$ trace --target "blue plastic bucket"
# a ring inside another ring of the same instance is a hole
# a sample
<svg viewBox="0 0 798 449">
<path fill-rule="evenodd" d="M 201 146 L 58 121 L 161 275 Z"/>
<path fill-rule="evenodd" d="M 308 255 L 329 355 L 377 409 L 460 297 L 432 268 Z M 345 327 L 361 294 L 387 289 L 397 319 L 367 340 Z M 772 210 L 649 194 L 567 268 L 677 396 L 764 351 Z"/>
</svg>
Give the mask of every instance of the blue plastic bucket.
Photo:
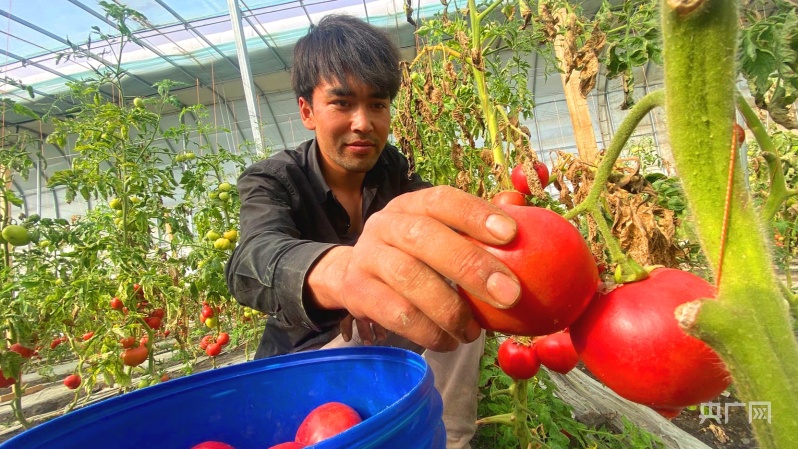
<svg viewBox="0 0 798 449">
<path fill-rule="evenodd" d="M 312 447 L 320 449 L 445 449 L 441 396 L 434 387 L 433 374 L 423 359 L 411 351 L 385 347 L 358 347 L 305 352 L 253 361 L 191 375 L 99 402 L 32 428 L 0 445 L 1 449 L 188 449 L 204 440 L 224 441 L 238 449 L 264 449 L 281 442 L 292 441 L 300 422 L 313 408 L 326 402 L 337 401 L 350 405 L 365 419 L 362 423 Z"/>
</svg>

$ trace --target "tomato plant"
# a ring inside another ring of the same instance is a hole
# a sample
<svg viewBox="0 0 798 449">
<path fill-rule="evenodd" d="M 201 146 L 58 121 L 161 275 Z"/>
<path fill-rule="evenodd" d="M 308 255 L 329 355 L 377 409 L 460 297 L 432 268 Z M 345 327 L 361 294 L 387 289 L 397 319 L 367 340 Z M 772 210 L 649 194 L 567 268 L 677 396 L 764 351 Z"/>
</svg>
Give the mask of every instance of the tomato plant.
<svg viewBox="0 0 798 449">
<path fill-rule="evenodd" d="M 529 379 L 536 375 L 541 365 L 541 362 L 532 343 L 528 340 L 524 341 L 518 338 L 510 337 L 500 344 L 498 351 L 498 363 L 503 372 L 513 379 L 518 380 L 522 380 Z"/>
<path fill-rule="evenodd" d="M 345 404 L 338 402 L 328 402 L 313 409 L 304 419 L 299 426 L 296 434 L 295 441 L 304 445 L 312 445 L 338 434 L 356 425 L 362 421 L 361 416 L 351 407 Z"/>
<path fill-rule="evenodd" d="M 482 245 L 489 252 L 495 255 L 515 273 L 521 283 L 521 296 L 517 304 L 507 309 L 498 309 L 475 297 L 460 287 L 459 292 L 470 304 L 476 319 L 484 328 L 509 334 L 530 336 L 545 335 L 564 329 L 580 316 L 594 295 L 599 283 L 598 271 L 592 254 L 581 234 L 573 225 L 559 215 L 549 210 L 537 207 L 501 206 L 517 223 L 518 229 L 516 238 L 507 245 L 496 247 Z"/>
<path fill-rule="evenodd" d="M 698 299 L 715 297 L 716 291 L 712 285 L 695 275 L 675 269 L 657 268 L 644 280 L 622 285 L 594 300 L 579 320 L 570 326 L 571 337 L 575 348 L 587 368 L 606 385 L 622 397 L 651 407 L 668 418 L 675 416 L 685 407 L 714 399 L 729 385 L 729 375 L 718 355 L 702 341 L 685 333 L 679 326 L 674 315 L 677 306 Z"/>
</svg>

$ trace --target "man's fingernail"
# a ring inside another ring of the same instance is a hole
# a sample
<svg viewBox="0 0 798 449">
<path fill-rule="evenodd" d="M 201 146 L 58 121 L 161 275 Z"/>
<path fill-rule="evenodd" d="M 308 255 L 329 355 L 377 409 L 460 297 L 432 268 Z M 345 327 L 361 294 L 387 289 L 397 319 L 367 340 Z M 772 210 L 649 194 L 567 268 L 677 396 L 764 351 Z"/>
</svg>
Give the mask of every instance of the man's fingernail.
<svg viewBox="0 0 798 449">
<path fill-rule="evenodd" d="M 487 280 L 487 290 L 500 307 L 504 308 L 508 308 L 515 304 L 519 297 L 521 289 L 519 284 L 516 280 L 504 273 L 500 272 L 494 272 Z"/>
<path fill-rule="evenodd" d="M 510 240 L 514 235 L 516 231 L 516 226 L 515 222 L 508 218 L 498 214 L 491 214 L 486 221 L 486 226 L 489 232 L 495 237 L 504 241 Z"/>
</svg>

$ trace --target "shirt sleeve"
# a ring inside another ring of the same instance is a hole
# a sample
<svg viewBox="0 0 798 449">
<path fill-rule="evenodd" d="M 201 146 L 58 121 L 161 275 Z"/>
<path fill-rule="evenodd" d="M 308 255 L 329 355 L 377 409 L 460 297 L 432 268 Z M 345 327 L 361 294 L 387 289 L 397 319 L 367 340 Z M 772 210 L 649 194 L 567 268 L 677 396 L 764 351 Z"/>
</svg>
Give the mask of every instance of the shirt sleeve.
<svg viewBox="0 0 798 449">
<path fill-rule="evenodd" d="M 294 198 L 288 178 L 281 179 L 277 171 L 268 170 L 266 165 L 253 165 L 242 174 L 237 185 L 241 201 L 241 240 L 225 267 L 225 274 L 230 292 L 239 303 L 276 317 L 288 326 L 300 326 L 318 331 L 323 327 L 337 323 L 346 315 L 346 311 L 334 311 L 309 317 L 302 301 L 306 277 L 310 269 L 321 256 L 336 245 L 301 239 L 291 211 Z"/>
</svg>

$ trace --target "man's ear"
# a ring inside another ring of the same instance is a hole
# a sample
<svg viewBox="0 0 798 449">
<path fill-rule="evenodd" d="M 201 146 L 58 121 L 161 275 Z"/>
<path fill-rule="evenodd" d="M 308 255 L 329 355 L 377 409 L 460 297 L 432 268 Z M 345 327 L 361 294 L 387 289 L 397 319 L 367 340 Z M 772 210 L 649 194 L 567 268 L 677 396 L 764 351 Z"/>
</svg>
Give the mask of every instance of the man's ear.
<svg viewBox="0 0 798 449">
<path fill-rule="evenodd" d="M 316 126 L 314 117 L 312 104 L 308 100 L 301 96 L 298 100 L 300 116 L 303 124 L 308 130 L 315 130 Z"/>
</svg>

